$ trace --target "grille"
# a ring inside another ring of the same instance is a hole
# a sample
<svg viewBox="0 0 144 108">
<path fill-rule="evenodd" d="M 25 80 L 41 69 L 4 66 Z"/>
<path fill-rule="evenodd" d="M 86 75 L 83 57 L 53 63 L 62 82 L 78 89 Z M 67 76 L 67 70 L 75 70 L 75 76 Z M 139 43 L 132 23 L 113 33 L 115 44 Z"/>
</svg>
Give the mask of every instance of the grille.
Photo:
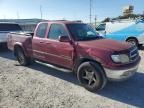
<svg viewBox="0 0 144 108">
<path fill-rule="evenodd" d="M 137 47 L 133 47 L 130 51 L 130 60 L 131 62 L 137 60 L 139 56 L 138 48 Z"/>
</svg>

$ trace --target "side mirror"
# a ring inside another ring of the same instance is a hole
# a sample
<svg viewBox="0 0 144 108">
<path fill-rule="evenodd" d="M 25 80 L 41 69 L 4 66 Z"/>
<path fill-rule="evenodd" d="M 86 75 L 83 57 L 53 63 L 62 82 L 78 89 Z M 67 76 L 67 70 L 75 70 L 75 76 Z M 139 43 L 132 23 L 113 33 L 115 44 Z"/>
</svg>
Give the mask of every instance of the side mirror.
<svg viewBox="0 0 144 108">
<path fill-rule="evenodd" d="M 67 36 L 59 36 L 59 41 L 62 42 L 71 42 L 70 38 Z"/>
</svg>

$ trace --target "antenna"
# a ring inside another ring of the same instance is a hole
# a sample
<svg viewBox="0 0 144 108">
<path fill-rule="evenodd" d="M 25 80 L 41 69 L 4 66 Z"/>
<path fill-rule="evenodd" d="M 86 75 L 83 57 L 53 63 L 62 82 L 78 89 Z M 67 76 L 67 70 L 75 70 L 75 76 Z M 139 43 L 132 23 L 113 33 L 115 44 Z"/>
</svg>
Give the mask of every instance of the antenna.
<svg viewBox="0 0 144 108">
<path fill-rule="evenodd" d="M 92 16 L 92 0 L 90 0 L 90 25 L 92 22 L 91 23 Z"/>
</svg>

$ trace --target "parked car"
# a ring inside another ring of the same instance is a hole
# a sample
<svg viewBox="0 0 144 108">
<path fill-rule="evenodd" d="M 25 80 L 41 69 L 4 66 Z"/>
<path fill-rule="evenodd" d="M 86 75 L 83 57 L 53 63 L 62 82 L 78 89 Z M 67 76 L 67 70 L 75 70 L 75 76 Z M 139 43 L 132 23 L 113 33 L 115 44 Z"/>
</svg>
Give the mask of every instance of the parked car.
<svg viewBox="0 0 144 108">
<path fill-rule="evenodd" d="M 30 64 L 32 59 L 42 61 L 48 63 L 71 70 L 76 73 L 78 79 L 82 86 L 84 86 L 87 90 L 92 91 L 96 91 L 101 89 L 107 84 L 107 80 L 118 81 L 122 81 L 127 79 L 133 76 L 136 72 L 138 68 L 140 60 L 141 59 L 138 52 L 137 47 L 131 45 L 131 44 L 124 42 L 118 42 L 113 40 L 105 39 L 97 35 L 97 34 L 93 28 L 86 24 L 78 22 L 64 21 L 51 21 L 47 22 L 42 22 L 38 24 L 35 30 L 34 34 L 22 33 L 12 33 L 8 34 L 8 48 L 13 51 L 18 61 L 21 65 L 25 66 Z"/>
<path fill-rule="evenodd" d="M 141 19 L 137 20 L 120 20 L 108 22 L 100 24 L 97 28 L 96 26 L 96 31 L 100 33 L 100 34 L 106 38 L 120 41 L 124 41 L 129 42 L 137 46 L 142 45 L 144 44 L 144 20 L 140 20 Z"/>
<path fill-rule="evenodd" d="M 0 23 L 0 47 L 2 45 L 6 45 L 7 39 L 7 34 L 11 32 L 22 31 L 21 27 L 17 24 L 11 23 Z"/>
</svg>

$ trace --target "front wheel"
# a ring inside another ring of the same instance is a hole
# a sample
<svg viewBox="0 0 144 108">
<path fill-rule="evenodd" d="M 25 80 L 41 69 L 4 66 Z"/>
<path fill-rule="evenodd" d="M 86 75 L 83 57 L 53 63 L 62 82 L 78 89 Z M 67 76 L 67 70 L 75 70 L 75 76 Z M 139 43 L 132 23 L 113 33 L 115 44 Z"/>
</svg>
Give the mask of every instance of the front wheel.
<svg viewBox="0 0 144 108">
<path fill-rule="evenodd" d="M 77 73 L 77 75 L 78 79 L 82 86 L 83 86 L 88 90 L 92 92 L 95 92 L 101 89 L 106 85 L 107 81 L 107 79 L 105 75 L 103 70 L 102 69 L 99 65 L 100 64 L 98 64 L 94 62 L 84 62 L 86 63 L 82 63 L 79 67 Z"/>
</svg>

